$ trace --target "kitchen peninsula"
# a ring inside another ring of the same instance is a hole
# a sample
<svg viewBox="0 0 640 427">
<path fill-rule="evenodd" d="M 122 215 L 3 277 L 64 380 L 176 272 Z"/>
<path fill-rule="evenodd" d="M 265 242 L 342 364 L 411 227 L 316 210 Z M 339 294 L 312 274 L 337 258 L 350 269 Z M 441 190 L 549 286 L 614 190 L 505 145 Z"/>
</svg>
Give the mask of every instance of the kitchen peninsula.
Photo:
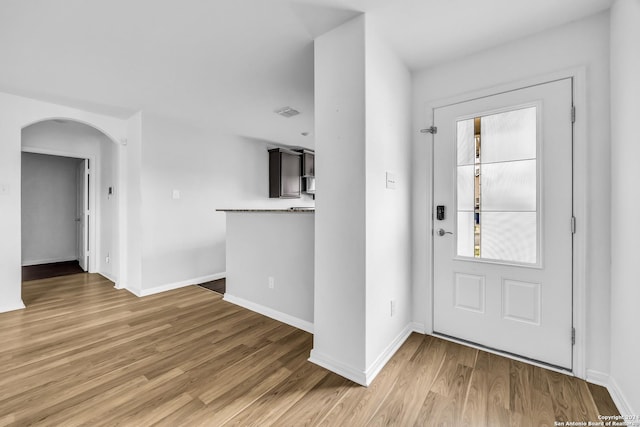
<svg viewBox="0 0 640 427">
<path fill-rule="evenodd" d="M 226 287 L 225 300 L 291 325 L 309 332 L 313 332 L 314 262 L 314 209 L 306 207 L 283 209 L 217 209 L 226 213 Z"/>
</svg>

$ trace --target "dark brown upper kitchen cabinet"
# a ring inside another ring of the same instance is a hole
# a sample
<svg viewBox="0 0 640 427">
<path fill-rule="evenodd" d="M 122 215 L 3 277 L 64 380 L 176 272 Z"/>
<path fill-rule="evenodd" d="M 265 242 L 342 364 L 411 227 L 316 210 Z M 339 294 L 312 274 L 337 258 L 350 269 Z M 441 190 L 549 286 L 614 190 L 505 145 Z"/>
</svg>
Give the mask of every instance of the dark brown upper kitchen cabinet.
<svg viewBox="0 0 640 427">
<path fill-rule="evenodd" d="M 269 198 L 300 198 L 301 194 L 301 168 L 302 164 L 301 159 L 302 153 L 282 148 L 269 149 Z"/>
</svg>

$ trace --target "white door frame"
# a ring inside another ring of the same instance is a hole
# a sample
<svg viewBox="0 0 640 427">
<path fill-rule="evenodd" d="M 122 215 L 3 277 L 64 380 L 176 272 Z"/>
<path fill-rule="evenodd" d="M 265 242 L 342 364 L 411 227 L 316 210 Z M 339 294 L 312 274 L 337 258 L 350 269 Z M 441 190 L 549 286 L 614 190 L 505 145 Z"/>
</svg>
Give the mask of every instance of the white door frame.
<svg viewBox="0 0 640 427">
<path fill-rule="evenodd" d="M 98 170 L 99 166 L 95 156 L 70 152 L 66 152 L 62 150 L 35 147 L 23 146 L 21 150 L 24 153 L 31 153 L 67 157 L 71 158 L 84 159 L 89 161 L 91 178 L 89 180 L 89 187 L 88 191 L 89 199 L 89 209 L 90 213 L 88 230 L 89 236 L 89 261 L 86 272 L 93 273 L 97 272 L 97 250 L 99 246 L 97 241 L 99 237 L 97 233 L 99 225 L 100 218 L 98 214 L 98 207 L 96 203 L 96 188 L 99 188 L 98 184 L 99 176 Z"/>
<path fill-rule="evenodd" d="M 586 91 L 586 66 L 546 74 L 501 85 L 470 92 L 427 103 L 425 110 L 430 115 L 425 127 L 433 126 L 433 114 L 435 109 L 505 92 L 567 78 L 573 78 L 573 103 L 577 112 L 573 130 L 573 209 L 576 220 L 576 231 L 573 241 L 573 324 L 576 330 L 576 339 L 573 354 L 573 374 L 580 378 L 586 379 L 586 313 L 587 309 L 586 294 L 586 275 L 588 236 L 585 226 L 588 222 L 587 197 L 588 170 L 587 157 L 588 147 Z M 428 220 L 427 243 L 429 250 L 428 263 L 430 270 L 428 277 L 425 325 L 425 332 L 433 335 L 433 302 L 434 280 L 433 221 Z M 426 186 L 429 192 L 427 199 L 428 215 L 434 212 L 433 199 L 433 136 L 427 136 L 425 142 L 431 145 L 428 151 L 430 158 L 427 163 L 431 168 L 431 172 L 428 176 L 429 181 Z"/>
</svg>

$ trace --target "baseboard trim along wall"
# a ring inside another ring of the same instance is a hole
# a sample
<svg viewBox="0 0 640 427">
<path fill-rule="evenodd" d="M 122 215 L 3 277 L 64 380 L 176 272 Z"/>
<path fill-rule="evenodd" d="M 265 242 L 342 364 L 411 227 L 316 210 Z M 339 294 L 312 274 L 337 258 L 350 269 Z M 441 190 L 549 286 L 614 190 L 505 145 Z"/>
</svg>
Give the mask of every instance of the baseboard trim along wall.
<svg viewBox="0 0 640 427">
<path fill-rule="evenodd" d="M 24 309 L 26 308 L 23 302 L 21 300 L 20 302 L 12 305 L 4 305 L 0 306 L 0 313 L 8 312 L 17 310 Z"/>
<path fill-rule="evenodd" d="M 609 383 L 609 374 L 604 373 L 599 371 L 588 369 L 586 373 L 586 378 L 584 379 L 588 382 L 599 385 L 604 387 L 608 387 Z"/>
<path fill-rule="evenodd" d="M 365 386 L 368 386 L 367 382 L 366 373 L 341 363 L 324 354 L 312 348 L 308 361 L 331 371 L 358 384 Z"/>
<path fill-rule="evenodd" d="M 620 415 L 637 415 L 638 413 L 633 411 L 629 402 L 624 395 L 615 379 L 608 374 L 594 370 L 587 370 L 587 374 L 586 381 L 602 386 L 608 389 L 610 395 L 616 406 L 620 412 Z M 609 414 L 601 414 L 605 416 Z"/>
<path fill-rule="evenodd" d="M 394 339 L 365 372 L 366 385 L 368 386 L 380 372 L 387 363 L 414 331 L 412 322 L 404 328 L 398 336 Z"/>
<path fill-rule="evenodd" d="M 314 325 L 310 322 L 298 318 L 262 305 L 228 294 L 230 293 L 225 293 L 223 300 L 231 303 L 279 321 L 313 334 Z"/>
<path fill-rule="evenodd" d="M 184 287 L 203 283 L 224 278 L 226 277 L 226 272 L 222 272 L 209 275 L 171 283 L 140 290 L 133 289 L 125 285 L 122 287 L 138 297 L 143 297 Z M 117 288 L 120 285 L 116 285 Z"/>
<path fill-rule="evenodd" d="M 638 416 L 638 412 L 635 412 L 631 406 L 628 399 L 626 398 L 614 377 L 609 376 L 609 379 L 607 388 L 613 400 L 621 414 L 619 415 L 634 416 Z"/>
<path fill-rule="evenodd" d="M 373 364 L 365 371 L 361 371 L 337 361 L 328 356 L 313 349 L 308 360 L 313 363 L 359 384 L 368 387 L 384 367 L 391 358 L 405 342 L 414 330 L 414 325 L 410 322 L 379 356 Z"/>
<path fill-rule="evenodd" d="M 425 335 L 427 334 L 425 325 L 422 323 L 417 322 L 413 322 L 411 326 L 412 326 L 413 333 L 414 332 L 419 333 Z"/>
<path fill-rule="evenodd" d="M 98 272 L 98 274 L 99 274 L 110 281 L 114 283 L 114 287 L 117 289 L 119 289 L 117 285 L 117 280 L 113 277 L 110 275 L 103 272 Z"/>
</svg>

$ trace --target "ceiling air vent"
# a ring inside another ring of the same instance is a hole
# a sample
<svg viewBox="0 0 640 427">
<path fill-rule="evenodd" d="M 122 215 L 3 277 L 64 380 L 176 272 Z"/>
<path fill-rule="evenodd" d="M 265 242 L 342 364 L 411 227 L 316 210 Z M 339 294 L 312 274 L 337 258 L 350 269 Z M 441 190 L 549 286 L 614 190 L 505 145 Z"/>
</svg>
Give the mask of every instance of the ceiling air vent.
<svg viewBox="0 0 640 427">
<path fill-rule="evenodd" d="M 300 114 L 300 112 L 290 107 L 284 107 L 274 112 L 280 115 L 287 118 Z"/>
</svg>

